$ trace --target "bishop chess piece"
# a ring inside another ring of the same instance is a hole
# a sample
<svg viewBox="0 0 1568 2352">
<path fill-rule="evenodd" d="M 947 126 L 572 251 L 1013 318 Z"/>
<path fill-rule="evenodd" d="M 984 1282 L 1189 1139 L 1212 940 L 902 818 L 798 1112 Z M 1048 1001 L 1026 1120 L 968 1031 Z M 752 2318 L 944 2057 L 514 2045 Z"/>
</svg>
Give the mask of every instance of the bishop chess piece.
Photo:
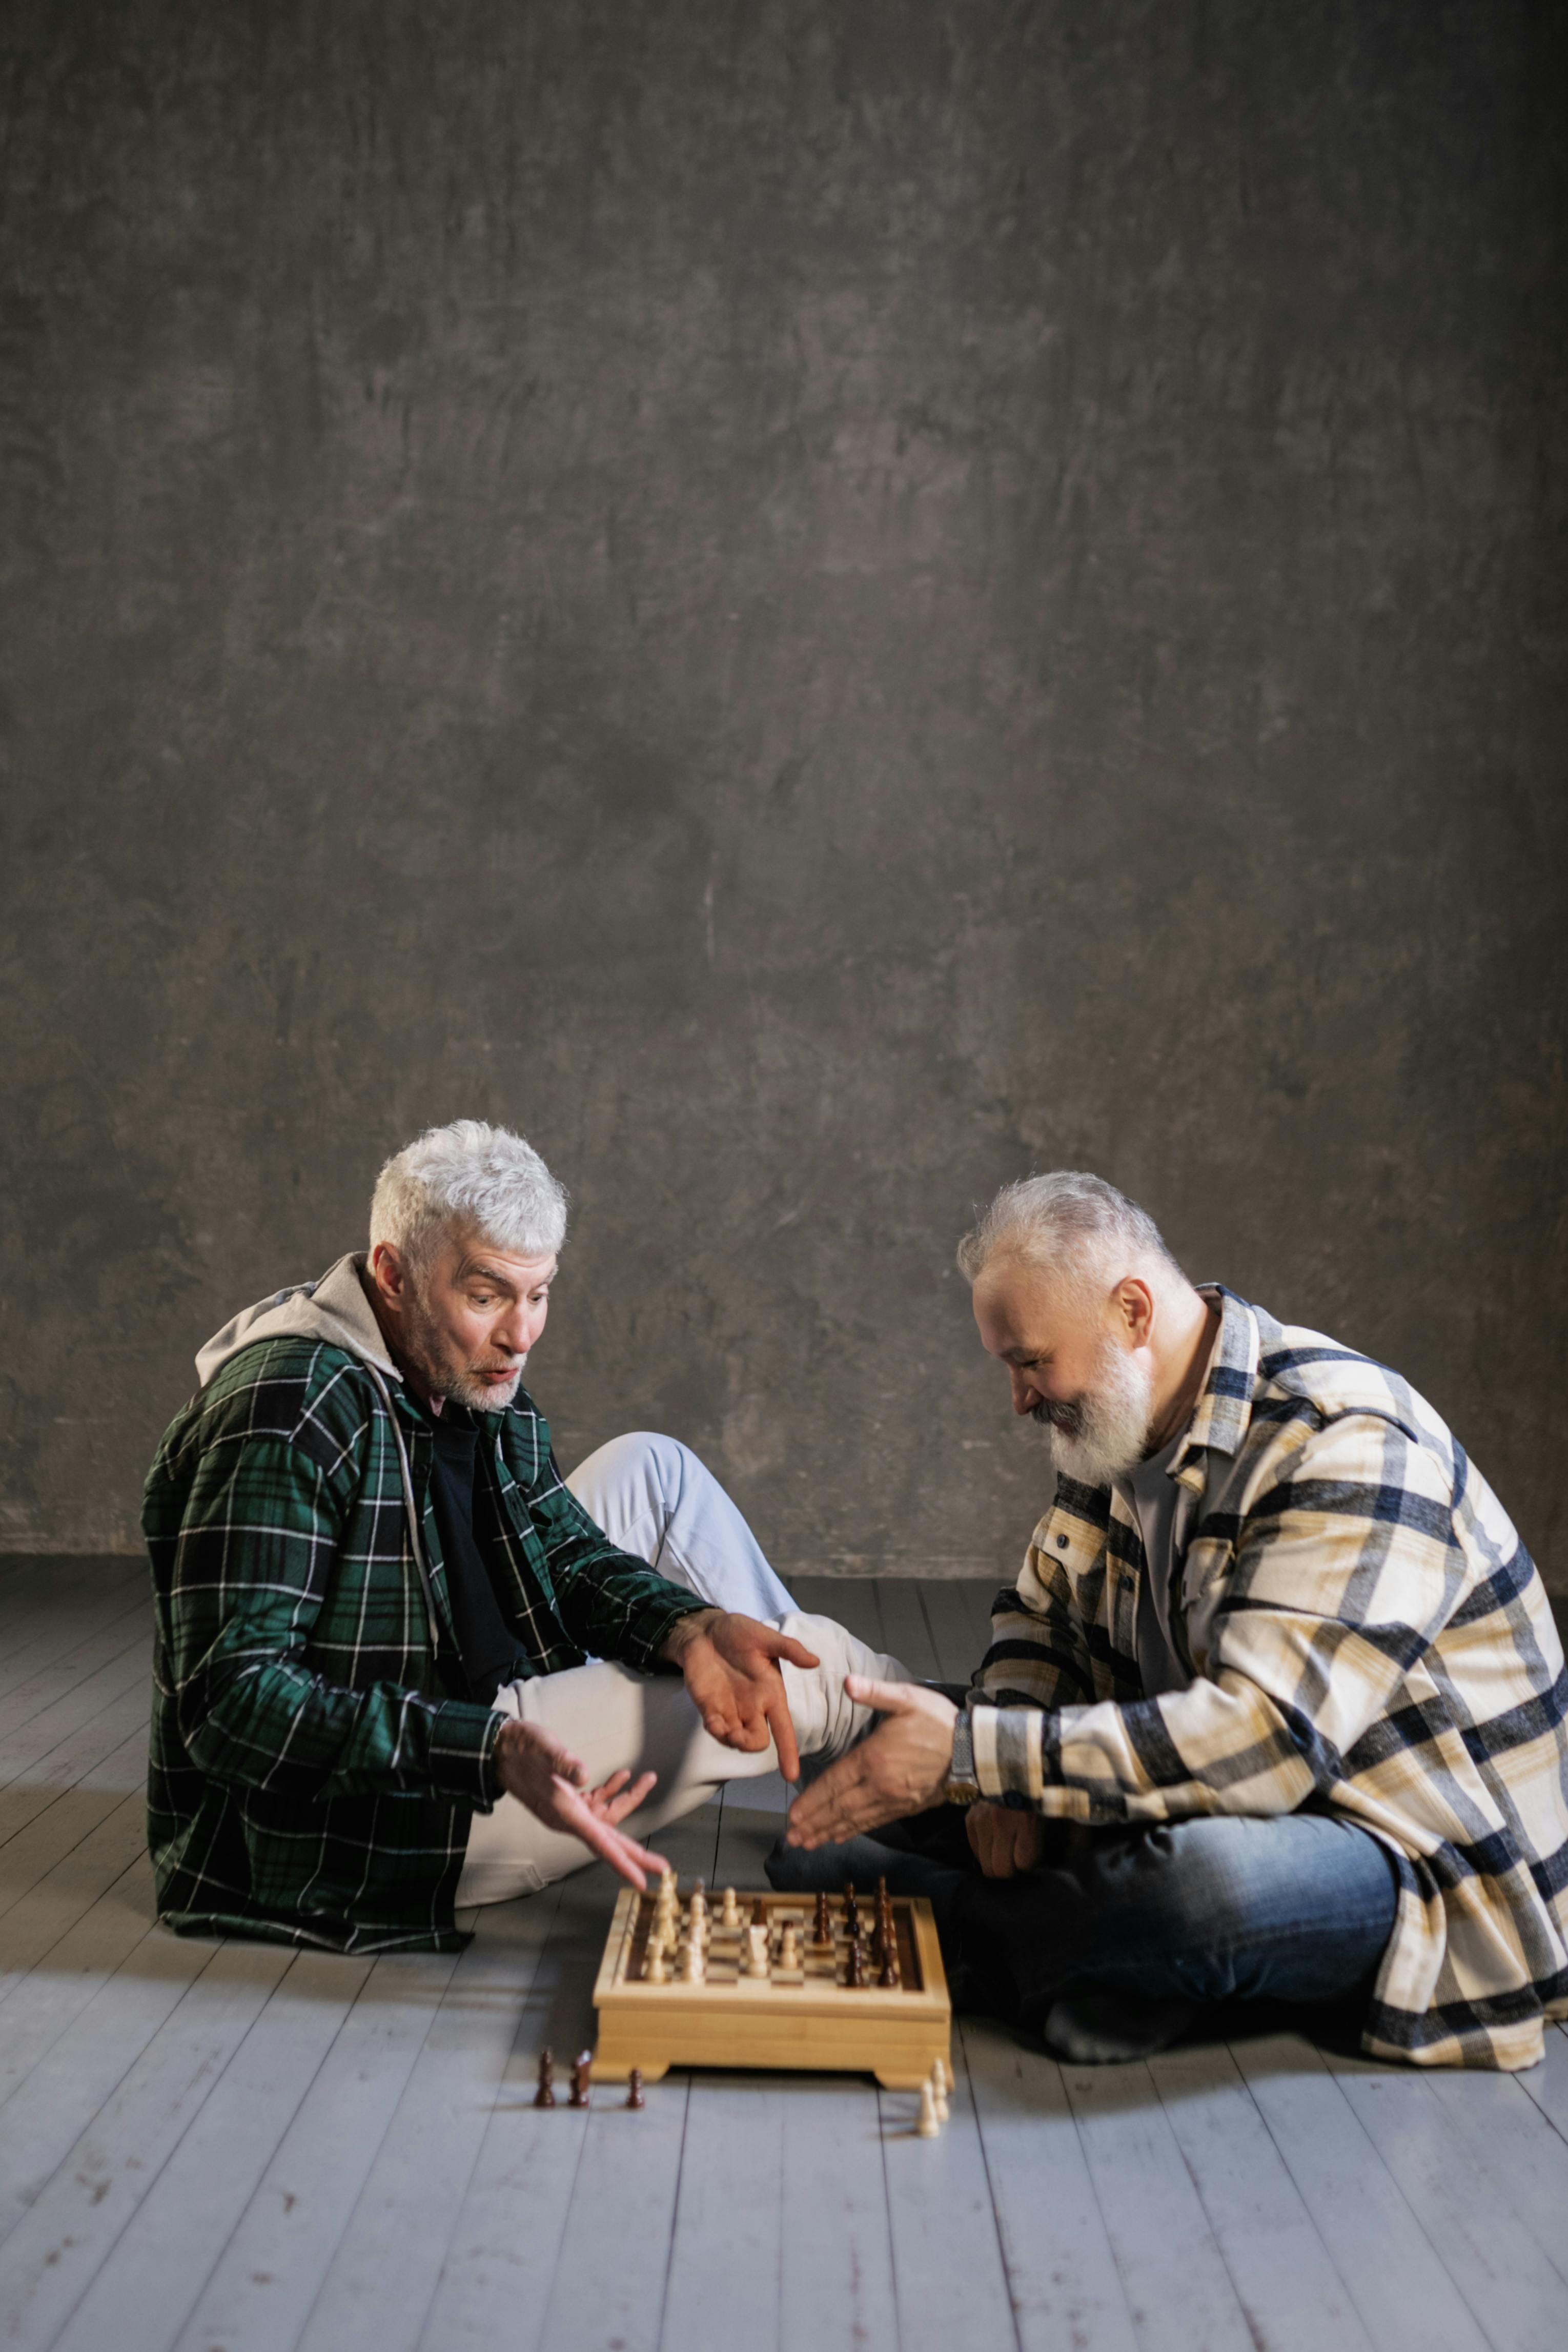
<svg viewBox="0 0 1568 2352">
<path fill-rule="evenodd" d="M 552 2051 L 547 2047 L 539 2054 L 538 2068 L 538 2086 L 533 2103 L 535 2107 L 540 2109 L 553 2108 L 557 2104 L 554 2087 L 554 2064 Z"/>
<path fill-rule="evenodd" d="M 592 2058 L 591 2051 L 582 2051 L 573 2065 L 571 2085 L 569 2103 L 572 2108 L 587 2108 L 590 2105 L 590 2091 Z"/>
</svg>

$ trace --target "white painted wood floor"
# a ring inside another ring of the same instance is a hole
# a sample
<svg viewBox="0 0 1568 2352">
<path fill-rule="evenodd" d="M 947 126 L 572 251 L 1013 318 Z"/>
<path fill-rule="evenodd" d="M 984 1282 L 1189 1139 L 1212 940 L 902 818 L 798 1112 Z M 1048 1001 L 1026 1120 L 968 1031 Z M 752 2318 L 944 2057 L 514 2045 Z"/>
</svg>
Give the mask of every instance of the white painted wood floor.
<svg viewBox="0 0 1568 2352">
<path fill-rule="evenodd" d="M 531 2108 L 536 2052 L 547 2041 L 564 2057 L 591 2039 L 591 1983 L 613 1892 L 599 1868 L 535 1899 L 486 1914 L 463 1957 L 358 1960 L 174 1939 L 154 1928 L 141 1815 L 149 1650 L 142 1564 L 0 1561 L 0 2343 L 73 2352 L 439 2352 L 470 2344 L 516 2352 L 915 2352 L 1017 2347 L 1019 2352 L 1559 2352 L 1568 2344 L 1568 2036 L 1552 2032 L 1547 2065 L 1526 2077 L 1422 2075 L 1325 2056 L 1293 2033 L 1204 2044 L 1132 2069 L 1065 2070 L 972 2024 L 956 2035 L 953 2121 L 936 2144 L 912 2136 L 914 2100 L 846 2078 L 672 2074 L 632 2116 L 606 2090 L 588 2115 Z M 925 1674 L 965 1675 L 983 1641 L 986 1586 L 821 1581 L 799 1591 Z M 714 1806 L 659 1842 L 684 1872 L 755 1885 L 782 1791 L 750 1783 L 747 1810 Z"/>
</svg>

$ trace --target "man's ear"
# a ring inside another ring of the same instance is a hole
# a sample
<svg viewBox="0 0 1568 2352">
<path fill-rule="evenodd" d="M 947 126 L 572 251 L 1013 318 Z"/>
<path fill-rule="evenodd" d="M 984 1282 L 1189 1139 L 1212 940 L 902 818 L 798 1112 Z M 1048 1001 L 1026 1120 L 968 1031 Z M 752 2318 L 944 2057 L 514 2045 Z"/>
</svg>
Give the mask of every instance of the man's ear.
<svg viewBox="0 0 1568 2352">
<path fill-rule="evenodd" d="M 1145 1347 L 1149 1342 L 1155 1318 L 1155 1302 L 1153 1293 L 1146 1282 L 1135 1276 L 1128 1276 L 1119 1283 L 1114 1293 L 1115 1305 L 1124 1320 L 1134 1348 Z"/>
<path fill-rule="evenodd" d="M 405 1270 L 395 1246 L 380 1241 L 373 1245 L 369 1255 L 367 1267 L 379 1296 L 390 1310 L 397 1313 L 404 1304 L 406 1290 Z"/>
</svg>

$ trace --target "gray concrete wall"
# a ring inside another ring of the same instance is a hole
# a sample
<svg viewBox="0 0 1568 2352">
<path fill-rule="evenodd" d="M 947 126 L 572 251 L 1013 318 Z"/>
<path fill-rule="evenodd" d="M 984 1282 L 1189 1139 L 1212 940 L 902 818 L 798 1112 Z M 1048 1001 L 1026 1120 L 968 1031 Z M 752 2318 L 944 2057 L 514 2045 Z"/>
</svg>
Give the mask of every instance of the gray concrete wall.
<svg viewBox="0 0 1568 2352">
<path fill-rule="evenodd" d="M 1516 2 L 1156 0 L 505 0 L 13 3 L 4 23 L 0 589 L 5 688 L 4 1543 L 24 1549 L 133 1547 L 141 1476 L 204 1335 L 237 1305 L 355 1244 L 379 1160 L 423 1123 L 469 1111 L 520 1125 L 573 1188 L 577 1227 L 535 1383 L 568 1456 L 629 1424 L 685 1435 L 730 1480 L 786 1570 L 983 1571 L 1013 1562 L 1042 1496 L 1041 1454 L 974 1343 L 950 1250 L 973 1199 L 1030 1166 L 1092 1165 L 1147 1202 L 1190 1266 L 1393 1360 L 1432 1395 L 1568 1590 L 1560 1380 L 1563 1324 L 1563 15 Z"/>
</svg>

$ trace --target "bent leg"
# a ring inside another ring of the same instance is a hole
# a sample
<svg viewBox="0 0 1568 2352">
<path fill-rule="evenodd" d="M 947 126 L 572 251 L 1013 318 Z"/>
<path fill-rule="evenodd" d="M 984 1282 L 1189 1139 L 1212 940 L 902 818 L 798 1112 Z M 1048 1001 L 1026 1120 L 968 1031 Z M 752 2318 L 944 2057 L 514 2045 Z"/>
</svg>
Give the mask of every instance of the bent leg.
<svg viewBox="0 0 1568 2352">
<path fill-rule="evenodd" d="M 662 1435 L 634 1432 L 611 1440 L 585 1459 L 566 1479 L 573 1495 L 612 1541 L 717 1607 L 771 1622 L 793 1610 L 796 1603 L 773 1571 L 739 1509 L 695 1454 L 680 1442 Z"/>
<path fill-rule="evenodd" d="M 970 1969 L 993 1986 L 1002 2010 L 1025 2025 L 1039 2024 L 1059 1996 L 1103 1992 L 1150 2002 L 1270 1999 L 1306 2003 L 1332 2000 L 1361 1985 L 1375 1969 L 1394 1924 L 1397 1891 L 1392 1864 L 1376 1839 L 1348 1822 L 1316 1812 L 1270 1819 L 1218 1816 L 1069 1839 L 1063 1851 L 1022 1878 L 998 1882 L 969 1874 L 954 1906 L 955 1939 Z"/>
<path fill-rule="evenodd" d="M 650 1769 L 659 1776 L 648 1802 L 622 1826 L 639 1842 L 697 1807 L 728 1781 L 777 1770 L 774 1745 L 750 1754 L 724 1746 L 707 1732 L 679 1676 L 643 1675 L 613 1663 L 597 1663 L 505 1685 L 496 1697 L 497 1709 L 548 1729 L 581 1760 L 594 1787 L 622 1768 L 634 1777 Z M 819 1657 L 820 1666 L 808 1671 L 785 1662 L 780 1668 L 801 1754 L 827 1760 L 845 1750 L 874 1720 L 871 1710 L 849 1701 L 842 1688 L 846 1674 L 884 1680 L 913 1679 L 898 1660 L 874 1652 L 829 1618 L 789 1613 L 779 1624 Z M 503 1796 L 489 1815 L 475 1815 L 456 1898 L 458 1908 L 503 1901 L 537 1890 L 595 1859 L 580 1841 L 548 1828 L 513 1798 Z"/>
</svg>

